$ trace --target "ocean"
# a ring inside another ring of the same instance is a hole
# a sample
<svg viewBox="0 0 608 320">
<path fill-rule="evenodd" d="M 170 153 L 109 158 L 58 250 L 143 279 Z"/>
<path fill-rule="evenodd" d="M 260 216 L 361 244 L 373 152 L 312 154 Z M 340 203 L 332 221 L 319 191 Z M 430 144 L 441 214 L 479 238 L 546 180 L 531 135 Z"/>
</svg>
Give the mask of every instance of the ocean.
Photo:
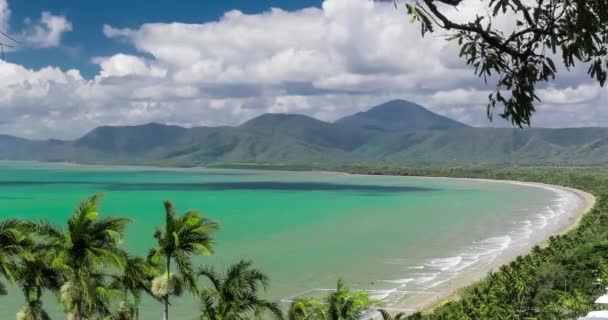
<svg viewBox="0 0 608 320">
<path fill-rule="evenodd" d="M 565 218 L 582 203 L 576 194 L 560 189 L 523 184 L 454 179 L 348 175 L 340 173 L 221 170 L 217 169 L 166 169 L 142 167 L 114 167 L 26 162 L 0 162 L 0 218 L 17 217 L 29 219 L 45 219 L 61 227 L 79 201 L 95 193 L 105 193 L 100 212 L 102 216 L 124 216 L 133 219 L 123 246 L 134 254 L 143 255 L 154 245 L 152 235 L 156 227 L 161 227 L 164 218 L 162 200 L 171 200 L 181 213 L 188 209 L 200 209 L 204 215 L 217 221 L 222 228 L 215 236 L 215 255 L 193 259 L 199 265 L 212 265 L 220 269 L 241 259 L 250 259 L 271 278 L 271 285 L 265 297 L 287 303 L 296 297 L 322 296 L 334 287 L 338 278 L 343 278 L 352 289 L 368 290 L 373 297 L 383 300 L 386 306 L 397 305 L 407 309 L 407 301 L 426 294 L 433 295 L 444 285 L 468 272 L 485 272 L 506 252 L 525 248 L 561 227 Z M 198 303 L 195 297 L 186 296 L 175 300 L 171 309 L 171 319 L 198 320 Z M 10 296 L 0 298 L 0 319 L 12 319 L 24 300 L 17 288 L 9 288 Z M 141 309 L 141 319 L 154 319 L 161 316 L 161 305 L 147 298 Z M 52 296 L 46 293 L 45 304 L 55 318 L 63 318 Z"/>
</svg>

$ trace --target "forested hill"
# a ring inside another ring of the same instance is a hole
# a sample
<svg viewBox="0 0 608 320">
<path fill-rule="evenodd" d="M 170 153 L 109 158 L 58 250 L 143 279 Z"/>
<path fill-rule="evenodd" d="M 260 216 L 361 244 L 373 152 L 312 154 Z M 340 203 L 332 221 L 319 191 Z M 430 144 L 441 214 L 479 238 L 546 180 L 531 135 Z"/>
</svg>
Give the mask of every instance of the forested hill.
<svg viewBox="0 0 608 320">
<path fill-rule="evenodd" d="M 155 123 L 135 126 L 106 126 L 97 128 L 73 141 L 48 140 L 36 141 L 0 134 L 0 159 L 11 160 L 71 161 L 85 163 L 130 164 L 144 164 L 178 166 L 191 166 L 212 163 L 282 163 L 295 164 L 336 163 L 380 163 L 404 165 L 516 164 L 521 165 L 603 165 L 608 163 L 608 128 L 527 129 L 507 128 L 480 128 L 472 127 L 432 112 L 419 105 L 403 100 L 394 100 L 341 119 L 333 123 L 321 121 L 304 115 L 282 114 L 265 114 L 234 127 L 206 127 L 186 128 Z"/>
</svg>

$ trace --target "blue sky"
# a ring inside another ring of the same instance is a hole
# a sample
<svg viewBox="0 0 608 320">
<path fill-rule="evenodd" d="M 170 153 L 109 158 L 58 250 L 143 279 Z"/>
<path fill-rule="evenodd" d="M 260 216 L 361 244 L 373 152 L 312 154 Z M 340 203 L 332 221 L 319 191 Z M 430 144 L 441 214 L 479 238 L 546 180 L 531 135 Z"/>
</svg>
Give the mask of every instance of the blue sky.
<svg viewBox="0 0 608 320">
<path fill-rule="evenodd" d="M 263 113 L 299 113 L 329 122 L 393 99 L 410 100 L 438 113 L 474 126 L 511 126 L 497 117 L 491 124 L 486 117 L 487 98 L 493 87 L 474 75 L 458 56 L 458 46 L 445 40 L 444 33 L 421 37 L 418 25 L 410 22 L 403 7 L 395 8 L 391 1 L 353 0 L 220 0 L 146 0 L 119 1 L 57 0 L 0 0 L 0 29 L 8 32 L 23 43 L 0 61 L 0 133 L 32 138 L 74 139 L 100 125 L 131 125 L 156 122 L 192 127 L 199 126 L 237 125 Z M 532 122 L 536 127 L 608 126 L 608 91 L 587 78 L 585 66 L 569 72 L 561 72 L 556 81 L 540 88 L 538 95 L 543 99 Z M 487 10 L 485 1 L 463 0 L 457 9 L 447 8 L 444 14 L 459 19 L 471 19 Z M 492 20 L 496 26 L 507 29 L 515 27 L 511 16 Z"/>
<path fill-rule="evenodd" d="M 21 0 L 9 2 L 12 13 L 11 29 L 17 30 L 21 28 L 25 19 L 39 16 L 42 10 L 66 16 L 73 25 L 74 31 L 65 34 L 61 47 L 39 50 L 23 51 L 8 55 L 9 60 L 31 67 L 38 68 L 50 65 L 60 66 L 65 69 L 78 68 L 87 78 L 97 73 L 99 67 L 91 62 L 91 57 L 109 55 L 118 51 L 132 54 L 135 50 L 131 46 L 108 39 L 102 33 L 103 24 L 109 24 L 125 28 L 134 28 L 146 22 L 167 22 L 202 23 L 217 20 L 226 12 L 234 9 L 253 14 L 266 11 L 273 7 L 288 10 L 294 10 L 321 5 L 322 0 L 223 0 L 219 1 L 207 0 L 109 0 L 99 1 L 77 0 Z"/>
</svg>

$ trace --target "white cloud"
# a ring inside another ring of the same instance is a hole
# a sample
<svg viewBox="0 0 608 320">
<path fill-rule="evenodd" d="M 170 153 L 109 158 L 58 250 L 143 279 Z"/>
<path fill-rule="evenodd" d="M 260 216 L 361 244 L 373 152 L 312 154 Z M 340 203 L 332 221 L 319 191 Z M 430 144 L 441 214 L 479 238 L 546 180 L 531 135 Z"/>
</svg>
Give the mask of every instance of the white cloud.
<svg viewBox="0 0 608 320">
<path fill-rule="evenodd" d="M 10 25 L 11 11 L 7 0 L 0 0 L 0 29 L 5 35 L 0 36 L 0 42 L 20 48 L 22 47 L 6 36 L 9 34 L 15 35 L 11 38 L 18 38 L 20 43 L 26 46 L 34 48 L 47 48 L 56 47 L 60 45 L 63 34 L 72 30 L 72 24 L 65 16 L 59 15 L 53 15 L 52 13 L 45 11 L 41 13 L 40 19 L 35 21 L 27 17 L 24 22 L 25 25 L 21 31 L 10 30 Z"/>
<path fill-rule="evenodd" d="M 199 24 L 171 23 L 148 23 L 129 29 L 105 24 L 102 31 L 107 37 L 131 44 L 139 53 L 135 55 L 121 53 L 92 59 L 101 69 L 93 79 L 83 79 L 76 70 L 62 71 L 51 67 L 33 71 L 7 62 L 0 64 L 0 110 L 12 121 L 0 121 L 0 132 L 39 137 L 76 137 L 95 126 L 107 124 L 132 124 L 156 121 L 190 126 L 237 124 L 263 112 L 286 112 L 303 113 L 329 121 L 396 97 L 409 99 L 435 111 L 475 125 L 489 125 L 484 113 L 490 88 L 457 58 L 457 49 L 440 36 L 421 38 L 418 24 L 408 24 L 403 11 L 395 10 L 391 3 L 381 3 L 364 0 L 326 0 L 321 8 L 310 8 L 291 12 L 275 9 L 259 14 L 247 14 L 237 11 L 229 11 L 217 21 Z M 608 124 L 608 117 L 588 118 L 581 109 L 597 115 L 597 101 L 605 101 L 607 91 L 573 73 L 540 92 L 546 103 L 538 107 L 540 112 L 534 119 L 536 124 L 548 126 Z M 476 14 L 484 4 L 477 0 L 465 0 L 459 10 L 448 13 L 460 18 Z M 54 20 L 46 30 L 67 30 L 68 21 Z M 508 29 L 510 21 L 496 21 Z M 0 0 L 0 23 L 2 19 L 2 0 Z"/>
<path fill-rule="evenodd" d="M 20 37 L 24 43 L 32 47 L 39 48 L 47 48 L 59 46 L 62 37 L 64 33 L 72 30 L 72 24 L 63 16 L 57 16 L 47 12 L 43 12 L 39 21 L 32 21 L 28 19 L 26 21 L 26 28 L 21 32 Z"/>
<path fill-rule="evenodd" d="M 146 77 L 146 76 L 153 77 L 165 77 L 167 71 L 159 67 L 150 65 L 151 64 L 141 58 L 135 56 L 123 54 L 117 54 L 110 57 L 102 57 L 94 58 L 93 62 L 100 65 L 101 69 L 98 79 L 113 77 L 139 76 Z"/>
<path fill-rule="evenodd" d="M 0 0 L 0 29 L 4 32 L 8 29 L 8 25 L 11 13 L 7 0 Z"/>
</svg>

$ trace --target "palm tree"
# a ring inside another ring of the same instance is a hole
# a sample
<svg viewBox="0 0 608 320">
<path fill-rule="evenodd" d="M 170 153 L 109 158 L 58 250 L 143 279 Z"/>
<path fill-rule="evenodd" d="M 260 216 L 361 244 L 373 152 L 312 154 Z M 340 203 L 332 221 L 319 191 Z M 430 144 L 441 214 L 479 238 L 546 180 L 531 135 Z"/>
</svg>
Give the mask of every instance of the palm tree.
<svg viewBox="0 0 608 320">
<path fill-rule="evenodd" d="M 308 298 L 298 299 L 292 302 L 288 312 L 289 320 L 315 320 L 319 319 L 328 320 L 356 320 L 371 309 L 377 302 L 369 298 L 369 295 L 363 291 L 351 291 L 347 288 L 342 280 L 339 279 L 336 290 L 327 296 L 324 304 L 313 298 Z M 404 316 L 400 316 L 394 320 L 402 320 Z"/>
<path fill-rule="evenodd" d="M 266 289 L 269 281 L 268 277 L 263 273 L 252 267 L 252 261 L 241 261 L 229 267 L 224 274 L 219 274 L 211 268 L 201 268 L 197 274 L 206 278 L 212 285 L 200 291 L 200 295 L 202 303 L 202 311 L 201 320 L 239 320 L 248 319 L 251 314 L 257 318 L 261 318 L 264 312 L 269 312 L 277 319 L 282 319 L 283 315 L 277 303 L 271 302 L 258 297 L 260 289 Z"/>
<path fill-rule="evenodd" d="M 345 285 L 342 279 L 338 280 L 336 291 L 331 293 L 326 299 L 328 320 L 358 320 L 365 312 L 369 311 L 372 306 L 376 304 L 375 300 L 371 300 L 366 292 L 362 291 L 350 291 Z"/>
<path fill-rule="evenodd" d="M 386 310 L 380 309 L 379 311 L 381 315 L 383 320 L 405 320 L 407 317 L 405 313 L 401 312 L 396 314 L 394 317 L 388 312 Z"/>
<path fill-rule="evenodd" d="M 116 313 L 109 318 L 115 320 L 130 320 L 139 318 L 139 306 L 141 302 L 141 293 L 146 292 L 152 295 L 151 289 L 152 280 L 156 270 L 142 258 L 138 257 L 126 256 L 124 267 L 120 276 L 115 276 L 113 281 L 110 287 L 114 289 L 122 291 L 122 299 Z"/>
<path fill-rule="evenodd" d="M 59 293 L 59 300 L 64 311 L 68 313 L 69 319 L 90 319 L 95 315 L 99 315 L 101 319 L 111 315 L 111 311 L 112 301 L 121 296 L 122 291 L 113 289 L 107 281 L 107 277 L 102 273 L 89 273 L 86 279 L 79 279 L 69 278 L 62 286 Z"/>
<path fill-rule="evenodd" d="M 62 286 L 60 295 L 63 304 L 67 311 L 73 314 L 76 320 L 81 320 L 95 313 L 107 313 L 106 305 L 113 293 L 107 286 L 104 274 L 110 267 L 123 268 L 125 253 L 119 247 L 130 219 L 123 218 L 99 218 L 97 208 L 102 195 L 97 194 L 81 202 L 67 222 L 67 230 L 58 230 L 48 227 L 45 232 L 49 238 L 50 245 L 55 252 L 52 261 L 52 267 L 62 268 L 67 275 L 67 282 Z"/>
<path fill-rule="evenodd" d="M 26 247 L 30 245 L 29 237 L 27 237 L 27 230 L 30 224 L 24 221 L 17 219 L 7 219 L 0 222 L 0 275 L 12 282 L 14 273 L 16 269 L 16 265 L 13 258 L 22 252 Z M 6 286 L 0 282 L 0 296 L 7 294 Z"/>
<path fill-rule="evenodd" d="M 161 259 L 164 259 L 166 269 L 165 274 L 167 287 L 174 281 L 171 278 L 171 261 L 175 261 L 181 278 L 192 291 L 196 293 L 196 284 L 192 275 L 193 271 L 190 256 L 194 254 L 203 255 L 210 255 L 213 253 L 212 246 L 213 243 L 211 234 L 218 229 L 218 224 L 208 218 L 203 218 L 198 211 L 191 210 L 178 217 L 172 203 L 168 201 L 164 201 L 165 215 L 165 225 L 163 230 L 157 229 L 153 236 L 157 242 L 157 247 L 151 250 L 149 254 L 149 260 L 155 264 L 160 264 Z M 164 306 L 163 313 L 163 319 L 168 320 L 169 297 L 172 292 L 168 292 L 162 300 Z"/>
<path fill-rule="evenodd" d="M 314 298 L 301 298 L 292 302 L 289 308 L 288 313 L 288 320 L 326 320 L 326 312 L 322 303 Z"/>
<path fill-rule="evenodd" d="M 17 315 L 17 320 L 45 320 L 50 318 L 44 309 L 41 298 L 43 290 L 48 290 L 55 293 L 58 292 L 62 282 L 62 276 L 59 270 L 53 267 L 50 263 L 50 255 L 48 251 L 41 247 L 35 247 L 30 251 L 22 252 L 15 274 L 16 282 L 20 288 L 25 298 L 26 304 Z"/>
<path fill-rule="evenodd" d="M 171 273 L 163 273 L 153 278 L 151 285 L 151 293 L 158 301 L 162 302 L 165 308 L 163 310 L 163 316 L 166 320 L 168 316 L 168 307 L 166 303 L 168 302 L 170 296 L 178 297 L 182 295 L 184 290 L 185 284 L 189 280 L 185 280 L 182 276 Z"/>
</svg>

